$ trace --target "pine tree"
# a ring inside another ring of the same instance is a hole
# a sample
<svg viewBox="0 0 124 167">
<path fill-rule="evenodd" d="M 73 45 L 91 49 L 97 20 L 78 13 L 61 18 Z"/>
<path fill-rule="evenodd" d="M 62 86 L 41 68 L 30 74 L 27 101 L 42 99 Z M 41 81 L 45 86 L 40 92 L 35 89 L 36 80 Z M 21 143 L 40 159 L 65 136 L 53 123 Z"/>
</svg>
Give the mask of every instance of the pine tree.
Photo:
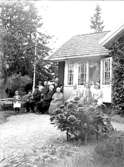
<svg viewBox="0 0 124 167">
<path fill-rule="evenodd" d="M 94 30 L 96 32 L 102 32 L 104 28 L 103 21 L 101 19 L 101 10 L 100 6 L 97 5 L 95 10 L 95 14 L 94 14 L 92 18 L 91 16 L 91 23 L 90 28 Z"/>
</svg>

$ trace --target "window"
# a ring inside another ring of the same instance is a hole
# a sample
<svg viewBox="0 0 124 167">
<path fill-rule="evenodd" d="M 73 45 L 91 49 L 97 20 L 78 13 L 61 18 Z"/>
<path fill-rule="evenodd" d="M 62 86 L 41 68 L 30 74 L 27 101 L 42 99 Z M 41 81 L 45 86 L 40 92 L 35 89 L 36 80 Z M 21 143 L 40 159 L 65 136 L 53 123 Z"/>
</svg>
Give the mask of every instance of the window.
<svg viewBox="0 0 124 167">
<path fill-rule="evenodd" d="M 110 84 L 110 58 L 106 58 L 108 59 L 104 59 L 103 64 L 103 84 L 108 85 L 106 84 Z"/>
<path fill-rule="evenodd" d="M 68 64 L 68 85 L 73 85 L 74 71 L 74 64 Z"/>
<path fill-rule="evenodd" d="M 79 63 L 78 66 L 78 85 L 83 85 L 86 81 L 86 64 L 85 63 L 81 64 L 83 63 Z"/>
</svg>

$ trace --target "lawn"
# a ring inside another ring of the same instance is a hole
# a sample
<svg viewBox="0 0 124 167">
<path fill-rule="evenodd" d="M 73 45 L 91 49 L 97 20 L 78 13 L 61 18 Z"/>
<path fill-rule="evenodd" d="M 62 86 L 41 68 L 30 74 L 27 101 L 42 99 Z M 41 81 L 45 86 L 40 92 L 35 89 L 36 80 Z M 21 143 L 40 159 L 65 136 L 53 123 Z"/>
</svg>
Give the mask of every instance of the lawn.
<svg viewBox="0 0 124 167">
<path fill-rule="evenodd" d="M 9 159 L 5 161 L 5 165 L 7 161 L 7 163 L 8 167 L 13 167 L 17 165 L 33 167 L 81 167 L 83 161 L 84 166 L 82 167 L 89 167 L 91 166 L 87 166 L 87 163 L 91 164 L 92 160 L 93 151 L 96 145 L 95 141 L 88 142 L 88 145 L 81 144 L 80 141 L 75 141 L 67 142 L 65 138 L 60 137 L 56 139 L 56 138 L 51 137 L 47 143 L 48 144 L 42 145 L 35 145 L 35 146 L 31 152 L 32 153 L 26 153 Z M 35 124 L 39 119 L 39 123 L 41 123 L 40 118 L 41 118 L 45 115 L 27 114 L 20 114 L 22 115 L 12 116 L 10 120 L 9 118 L 4 128 L 6 128 L 9 122 L 12 121 L 12 125 L 14 122 L 19 122 L 19 125 L 16 124 L 12 126 L 15 127 L 21 130 L 20 125 L 21 127 L 21 117 L 23 117 L 23 124 L 27 122 L 28 120 L 27 118 L 29 117 L 29 120 L 35 122 L 33 123 Z M 2 123 L 6 122 L 8 117 L 16 114 L 12 111 L 1 111 L 0 113 L 0 117 L 1 127 L 2 129 Z M 0 160 L 0 164 L 4 164 L 4 159 Z M 15 143 L 19 139 L 17 135 Z M 42 137 L 45 138 L 45 133 L 41 133 L 44 134 Z M 10 145 L 14 146 L 15 144 L 14 145 L 10 143 Z M 6 129 L 6 133 L 7 133 L 7 129 Z M 32 128 L 29 129 L 33 129 L 33 126 Z M 26 134 L 29 134 L 29 130 L 28 133 Z M 6 139 L 9 139 L 9 135 L 8 138 Z M 36 133 L 37 132 L 33 133 L 36 134 Z M 9 125 L 8 128 L 10 127 Z"/>
<path fill-rule="evenodd" d="M 123 117 L 119 115 L 114 115 L 111 117 L 112 121 L 119 123 L 124 123 L 124 117 Z"/>
<path fill-rule="evenodd" d="M 0 111 L 0 124 L 4 123 L 4 121 L 5 123 L 8 117 L 16 114 L 15 112 L 11 110 L 12 111 L 9 110 L 7 111 Z"/>
<path fill-rule="evenodd" d="M 97 159 L 96 159 L 94 150 L 96 146 L 97 145 L 96 140 L 93 140 L 89 141 L 87 145 L 85 145 L 79 141 L 75 141 L 67 142 L 65 138 L 59 138 L 54 140 L 51 137 L 47 144 L 40 147 L 36 147 L 32 152 L 32 154 L 24 154 L 22 158 L 21 156 L 19 162 L 17 162 L 17 159 L 10 161 L 9 162 L 8 166 L 14 167 L 17 163 L 24 164 L 24 166 L 35 167 L 110 167 L 110 165 L 103 163 Z M 7 118 L 12 115 L 15 115 L 14 111 L 1 111 L 0 114 L 0 123 L 2 123 L 6 122 Z M 40 119 L 38 118 L 43 116 L 41 115 L 40 115 L 35 118 L 36 115 L 34 113 L 34 118 L 36 119 L 30 119 L 31 122 L 31 120 Z M 26 118 L 31 116 L 27 114 L 23 114 L 27 117 Z M 121 167 L 123 166 L 119 166 L 115 164 L 115 166 L 113 167 Z M 20 116 L 15 119 L 19 119 L 21 115 Z"/>
</svg>

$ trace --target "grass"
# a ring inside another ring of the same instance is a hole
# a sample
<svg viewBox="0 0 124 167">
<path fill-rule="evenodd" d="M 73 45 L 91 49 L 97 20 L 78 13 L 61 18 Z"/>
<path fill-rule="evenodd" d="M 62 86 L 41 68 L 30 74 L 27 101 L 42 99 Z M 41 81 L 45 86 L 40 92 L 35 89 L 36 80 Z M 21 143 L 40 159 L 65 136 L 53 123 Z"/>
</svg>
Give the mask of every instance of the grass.
<svg viewBox="0 0 124 167">
<path fill-rule="evenodd" d="M 94 151 L 92 152 L 90 149 L 89 154 L 85 153 L 86 150 L 81 147 L 82 148 L 80 148 L 78 153 L 74 154 L 70 157 L 65 157 L 63 161 L 55 166 L 53 167 L 120 167 L 124 166 L 124 164 L 122 160 L 119 160 L 119 158 L 113 157 L 108 161 L 104 160 L 105 159 L 101 157 L 101 159 L 97 158 L 96 159 L 96 155 Z M 91 149 L 88 144 L 87 148 Z"/>
<path fill-rule="evenodd" d="M 17 114 L 15 112 L 11 110 L 12 111 L 9 110 L 7 111 L 0 111 L 0 124 L 5 123 L 6 122 L 8 117 L 12 115 L 13 115 Z"/>
<path fill-rule="evenodd" d="M 95 151 L 94 151 L 97 144 L 93 140 L 88 142 L 88 144 L 86 145 L 81 145 L 81 144 L 77 142 L 77 143 L 72 142 L 70 143 L 65 140 L 58 139 L 57 141 L 53 141 L 51 138 L 49 142 L 43 149 L 42 147 L 39 151 L 37 148 L 34 150 L 34 155 L 28 155 L 25 157 L 23 157 L 24 164 L 30 163 L 33 164 L 29 167 L 34 167 L 36 164 L 36 167 L 122 167 L 124 165 L 118 164 L 121 162 L 116 161 L 116 159 L 109 160 L 112 161 L 114 161 L 108 165 L 108 163 L 104 163 L 107 161 L 103 161 L 96 157 Z M 15 115 L 14 111 L 0 111 L 0 123 L 4 123 L 9 116 L 14 115 Z M 124 118 L 122 118 L 118 115 L 116 115 L 112 117 L 112 120 L 116 120 L 122 123 L 124 123 Z M 13 164 L 10 165 L 9 163 L 9 166 L 14 167 L 12 166 L 18 162 L 9 162 Z M 35 159 L 34 163 L 30 161 L 33 159 Z"/>
<path fill-rule="evenodd" d="M 124 117 L 123 117 L 119 115 L 113 115 L 111 118 L 112 121 L 119 123 L 124 123 Z"/>
</svg>

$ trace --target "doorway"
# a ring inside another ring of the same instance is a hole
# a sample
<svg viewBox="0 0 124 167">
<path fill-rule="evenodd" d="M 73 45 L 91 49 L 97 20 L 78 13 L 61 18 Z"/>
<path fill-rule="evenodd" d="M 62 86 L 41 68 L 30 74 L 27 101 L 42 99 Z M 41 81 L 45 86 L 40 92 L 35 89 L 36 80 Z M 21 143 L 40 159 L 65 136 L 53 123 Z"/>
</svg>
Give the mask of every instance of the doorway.
<svg viewBox="0 0 124 167">
<path fill-rule="evenodd" d="M 100 82 L 100 62 L 89 62 L 89 82 L 92 83 Z"/>
</svg>

